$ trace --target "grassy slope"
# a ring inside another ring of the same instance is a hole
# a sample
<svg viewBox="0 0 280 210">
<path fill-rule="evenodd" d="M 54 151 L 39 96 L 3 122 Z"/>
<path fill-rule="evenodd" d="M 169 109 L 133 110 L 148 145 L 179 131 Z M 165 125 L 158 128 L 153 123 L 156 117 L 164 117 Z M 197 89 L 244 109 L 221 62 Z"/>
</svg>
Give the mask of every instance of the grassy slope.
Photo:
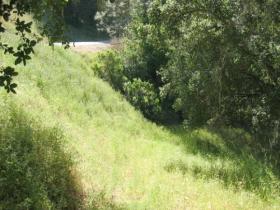
<svg viewBox="0 0 280 210">
<path fill-rule="evenodd" d="M 89 208 L 97 207 L 103 209 L 157 209 L 280 209 L 278 195 L 273 195 L 273 187 L 267 201 L 261 200 L 259 196 L 249 191 L 245 191 L 243 186 L 247 179 L 235 178 L 235 182 L 225 181 L 235 176 L 242 176 L 246 169 L 242 171 L 242 166 L 252 163 L 256 164 L 253 159 L 250 161 L 230 152 L 219 137 L 204 130 L 200 130 L 189 134 L 185 132 L 172 131 L 148 122 L 123 99 L 121 95 L 113 91 L 106 83 L 95 77 L 93 72 L 83 58 L 76 54 L 59 49 L 52 50 L 42 45 L 37 47 L 35 57 L 27 67 L 20 67 L 18 81 L 19 86 L 17 95 L 9 96 L 14 102 L 33 117 L 41 119 L 45 125 L 60 127 L 67 136 L 69 144 L 65 146 L 71 151 L 76 162 L 78 172 L 86 193 L 88 195 L 85 202 Z M 272 176 L 268 181 L 275 180 L 276 185 L 280 182 L 269 169 L 260 164 L 255 170 L 260 173 L 252 176 L 257 179 L 266 171 Z M 212 146 L 200 144 L 206 139 Z M 240 180 L 240 189 L 233 187 Z M 226 150 L 225 154 L 216 150 Z M 261 190 L 261 184 L 256 190 Z M 6 58 L 6 63 L 11 58 Z M 1 97 L 6 97 L 4 92 Z"/>
</svg>

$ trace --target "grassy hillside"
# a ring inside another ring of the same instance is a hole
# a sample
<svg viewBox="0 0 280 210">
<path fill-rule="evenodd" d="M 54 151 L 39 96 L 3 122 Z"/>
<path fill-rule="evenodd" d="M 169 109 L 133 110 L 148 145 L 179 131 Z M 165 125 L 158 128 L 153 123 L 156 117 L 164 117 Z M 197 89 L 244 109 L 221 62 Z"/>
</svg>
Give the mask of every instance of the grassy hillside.
<svg viewBox="0 0 280 210">
<path fill-rule="evenodd" d="M 250 145 L 250 137 L 239 130 L 224 131 L 224 135 L 202 129 L 191 131 L 187 131 L 181 128 L 167 128 L 156 125 L 146 120 L 116 92 L 107 84 L 96 77 L 90 67 L 89 60 L 75 53 L 58 48 L 52 49 L 41 44 L 36 49 L 36 53 L 33 60 L 25 67 L 19 67 L 20 74 L 17 79 L 19 85 L 17 95 L 8 95 L 1 89 L 2 117 L 3 121 L 11 117 L 8 106 L 15 107 L 17 113 L 25 113 L 25 123 L 29 125 L 29 119 L 34 124 L 47 129 L 57 128 L 64 137 L 63 150 L 75 161 L 71 171 L 75 171 L 75 181 L 81 184 L 83 197 L 84 208 L 89 209 L 244 209 L 280 209 L 279 186 L 279 177 L 272 167 L 261 162 L 251 155 L 249 147 L 244 145 Z M 16 132 L 19 126 L 12 126 L 9 131 Z M 12 62 L 11 58 L 1 56 L 7 63 Z M 63 180 L 66 173 L 57 171 Z M 30 125 L 35 132 L 39 130 L 36 126 Z M 21 139 L 21 135 L 14 137 L 15 141 Z M 38 142 L 46 139 L 37 136 Z M 233 147 L 239 142 L 243 147 Z M 12 41 L 12 36 L 5 39 Z M 43 208 L 52 208 L 47 205 Z"/>
</svg>

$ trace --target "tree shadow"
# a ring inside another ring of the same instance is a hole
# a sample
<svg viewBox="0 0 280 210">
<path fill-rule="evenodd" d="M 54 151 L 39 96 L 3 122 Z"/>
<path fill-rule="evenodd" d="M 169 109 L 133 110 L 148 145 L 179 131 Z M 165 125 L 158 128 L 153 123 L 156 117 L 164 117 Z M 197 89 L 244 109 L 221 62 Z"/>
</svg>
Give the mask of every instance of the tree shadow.
<svg viewBox="0 0 280 210">
<path fill-rule="evenodd" d="M 125 208 L 114 204 L 113 200 L 108 200 L 103 193 L 96 193 L 89 204 L 80 179 L 80 174 L 76 171 L 73 159 L 73 151 L 70 153 L 65 147 L 67 143 L 65 137 L 60 129 L 53 127 L 44 127 L 41 122 L 31 118 L 21 109 L 13 105 L 4 105 L 0 104 L 0 199 L 0 209 L 38 209 L 97 210 L 107 209 L 116 210 L 124 210 Z"/>
<path fill-rule="evenodd" d="M 82 189 L 73 166 L 74 166 L 70 156 L 64 149 L 64 137 L 59 129 L 43 127 L 39 122 L 32 120 L 20 110 L 14 108 L 0 107 L 5 109 L 5 114 L 1 113 L 0 120 L 0 199 L 0 209 L 66 209 L 73 210 L 82 208 L 83 193 Z"/>
<path fill-rule="evenodd" d="M 253 192 L 264 198 L 276 196 L 280 194 L 280 177 L 279 168 L 275 165 L 267 161 L 266 157 L 258 152 L 257 148 L 249 134 L 239 129 L 226 129 L 218 131 L 216 130 L 200 129 L 187 132 L 181 128 L 173 128 L 169 130 L 177 135 L 180 139 L 185 149 L 186 153 L 193 155 L 195 161 L 182 160 L 170 162 L 164 167 L 168 172 L 179 171 L 183 174 L 190 173 L 196 177 L 206 179 L 212 179 L 219 180 L 227 187 L 232 187 L 235 189 L 242 189 Z"/>
</svg>

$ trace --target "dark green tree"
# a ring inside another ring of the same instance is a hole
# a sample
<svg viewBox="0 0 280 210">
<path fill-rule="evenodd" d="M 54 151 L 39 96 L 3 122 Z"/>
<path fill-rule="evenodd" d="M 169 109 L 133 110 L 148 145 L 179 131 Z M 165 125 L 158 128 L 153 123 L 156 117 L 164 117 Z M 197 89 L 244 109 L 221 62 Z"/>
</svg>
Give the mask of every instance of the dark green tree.
<svg viewBox="0 0 280 210">
<path fill-rule="evenodd" d="M 131 19 L 131 13 L 133 2 L 133 0 L 115 0 L 113 1 L 104 1 L 103 5 L 97 13 L 95 17 L 95 19 L 97 22 L 97 26 L 100 31 L 104 31 L 112 37 L 120 37 L 124 34 L 125 28 Z"/>
<path fill-rule="evenodd" d="M 67 24 L 69 24 L 79 28 L 86 25 L 87 26 L 95 27 L 95 16 L 97 11 L 99 7 L 101 7 L 100 2 L 103 2 L 100 0 L 70 0 L 64 9 L 64 16 Z"/>
<path fill-rule="evenodd" d="M 186 123 L 191 126 L 199 126 L 207 124 L 216 125 L 230 125 L 244 128 L 250 131 L 270 147 L 276 148 L 279 142 L 279 130 L 280 114 L 279 110 L 280 100 L 280 40 L 278 35 L 280 31 L 280 22 L 279 15 L 280 1 L 236 0 L 231 1 L 219 0 L 175 0 L 166 1 L 160 0 L 154 0 L 147 5 L 147 9 L 138 10 L 128 27 L 126 34 L 128 40 L 124 56 L 125 67 L 129 74 L 144 81 L 148 81 L 161 91 L 162 103 L 166 100 L 173 104 L 173 108 L 179 112 Z"/>
</svg>

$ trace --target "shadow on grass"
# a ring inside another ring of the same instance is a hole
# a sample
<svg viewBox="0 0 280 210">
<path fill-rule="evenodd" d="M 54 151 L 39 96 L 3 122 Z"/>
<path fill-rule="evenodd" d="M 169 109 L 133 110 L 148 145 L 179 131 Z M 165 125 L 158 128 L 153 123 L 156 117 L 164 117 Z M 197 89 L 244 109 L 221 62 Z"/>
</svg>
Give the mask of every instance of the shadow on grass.
<svg viewBox="0 0 280 210">
<path fill-rule="evenodd" d="M 92 210 L 103 210 L 101 209 L 121 210 L 125 209 L 116 205 L 111 201 L 106 199 L 103 193 L 97 194 L 91 201 L 89 207 L 85 200 L 86 196 L 83 190 L 79 175 L 75 168 L 72 158 L 73 153 L 69 153 L 65 148 L 66 144 L 65 137 L 60 129 L 45 127 L 39 121 L 32 119 L 21 109 L 12 104 L 0 105 L 0 209 L 14 210 L 21 209 L 30 209 L 39 210 L 43 209 Z"/>
<path fill-rule="evenodd" d="M 205 129 L 200 129 L 188 132 L 187 132 L 181 128 L 171 129 L 171 131 L 179 137 L 187 153 L 193 155 L 193 159 L 191 161 L 187 159 L 172 162 L 166 165 L 165 168 L 168 172 L 179 170 L 182 174 L 190 173 L 199 178 L 220 180 L 226 187 L 233 187 L 236 189 L 242 189 L 253 192 L 257 194 L 264 199 L 276 196 L 280 194 L 280 178 L 279 168 L 268 161 L 265 156 L 259 153 L 250 135 L 239 129 L 226 129 L 218 131 L 212 131 Z"/>
</svg>

